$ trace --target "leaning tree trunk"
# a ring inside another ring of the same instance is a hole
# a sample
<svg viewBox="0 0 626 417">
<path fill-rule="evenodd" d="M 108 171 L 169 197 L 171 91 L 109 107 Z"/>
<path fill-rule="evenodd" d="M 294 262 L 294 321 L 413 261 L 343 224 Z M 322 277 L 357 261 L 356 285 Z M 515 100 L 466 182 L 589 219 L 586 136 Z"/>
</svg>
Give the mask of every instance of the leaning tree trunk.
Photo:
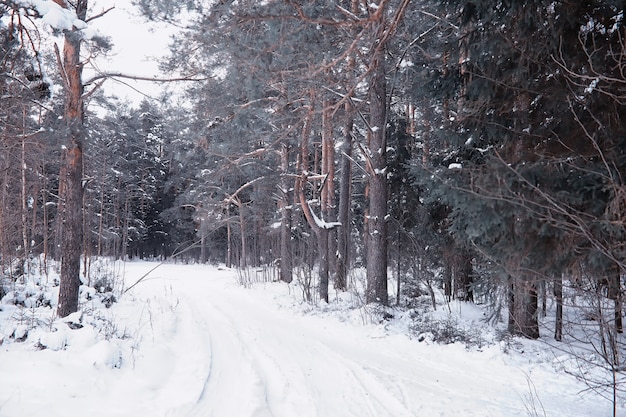
<svg viewBox="0 0 626 417">
<path fill-rule="evenodd" d="M 82 65 L 80 61 L 80 50 L 81 34 L 75 30 L 65 32 L 63 55 L 63 61 L 61 69 L 65 84 L 65 101 L 64 116 L 67 129 L 65 143 L 63 147 L 59 183 L 60 214 L 62 221 L 63 237 L 61 245 L 61 270 L 58 313 L 59 317 L 64 317 L 78 310 L 78 301 L 80 282 L 80 259 L 83 240 L 83 214 L 82 210 L 83 196 L 82 174 L 83 162 L 83 124 L 84 120 L 83 103 Z M 78 0 L 75 5 L 78 18 L 85 21 L 88 4 L 88 0 Z M 55 0 L 61 7 L 66 7 L 65 2 L 61 0 Z"/>
</svg>

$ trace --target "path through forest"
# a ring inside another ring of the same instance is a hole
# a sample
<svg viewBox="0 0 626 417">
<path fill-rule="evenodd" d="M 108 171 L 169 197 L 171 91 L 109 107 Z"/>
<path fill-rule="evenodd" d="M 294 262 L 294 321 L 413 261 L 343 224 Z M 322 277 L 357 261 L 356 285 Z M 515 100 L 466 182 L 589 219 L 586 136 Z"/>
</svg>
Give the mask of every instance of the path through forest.
<svg viewBox="0 0 626 417">
<path fill-rule="evenodd" d="M 309 307 L 317 314 L 304 314 L 297 288 L 280 283 L 258 284 L 249 289 L 238 285 L 235 271 L 206 266 L 165 264 L 159 267 L 110 309 L 92 315 L 107 315 L 110 328 L 129 337 L 105 341 L 88 327 L 69 331 L 63 323 L 52 333 L 40 333 L 40 338 L 49 348 L 39 352 L 33 346 L 34 331 L 25 343 L 5 343 L 0 349 L 0 417 L 34 416 L 149 417 L 349 417 L 520 416 L 537 415 L 577 417 L 610 415 L 610 404 L 592 393 L 578 394 L 587 387 L 568 375 L 556 373 L 554 366 L 530 352 L 505 354 L 498 344 L 468 351 L 463 344 L 444 345 L 421 343 L 383 325 L 357 323 L 347 317 L 355 312 L 328 309 L 325 315 L 316 307 Z M 151 263 L 131 262 L 124 266 L 127 286 L 155 265 Z M 52 336 L 64 341 L 55 350 Z"/>
<path fill-rule="evenodd" d="M 285 416 L 312 417 L 341 416 L 370 417 L 439 416 L 527 416 L 529 407 L 536 407 L 541 414 L 540 400 L 548 416 L 590 416 L 598 409 L 575 399 L 576 390 L 564 389 L 566 382 L 540 368 L 525 369 L 505 364 L 498 349 L 469 353 L 461 346 L 446 347 L 425 345 L 401 335 L 383 337 L 377 326 L 356 327 L 332 318 L 308 316 L 277 308 L 267 292 L 249 290 L 237 285 L 233 272 L 166 264 L 155 272 L 179 299 L 175 336 L 169 343 L 175 363 L 170 383 L 163 386 L 163 395 L 168 396 L 165 387 L 187 386 L 198 395 L 196 401 L 169 412 L 173 416 Z M 536 388 L 539 396 L 533 405 L 529 395 Z"/>
</svg>

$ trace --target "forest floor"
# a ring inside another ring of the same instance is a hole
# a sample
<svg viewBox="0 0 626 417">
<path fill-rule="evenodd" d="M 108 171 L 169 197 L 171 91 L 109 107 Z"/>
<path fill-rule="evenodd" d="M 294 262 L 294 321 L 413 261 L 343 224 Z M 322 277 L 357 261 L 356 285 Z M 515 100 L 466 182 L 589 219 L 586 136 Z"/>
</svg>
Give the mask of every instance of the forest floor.
<svg viewBox="0 0 626 417">
<path fill-rule="evenodd" d="M 60 321 L 49 307 L 16 307 L 5 297 L 0 313 L 0 417 L 147 416 L 286 417 L 523 416 L 612 416 L 612 404 L 574 374 L 589 375 L 578 359 L 551 347 L 547 340 L 498 339 L 497 331 L 482 321 L 481 307 L 455 302 L 428 314 L 432 323 L 452 323 L 471 337 L 447 344 L 433 343 L 433 332 L 415 332 L 415 311 L 393 311 L 385 318 L 376 310 L 357 306 L 351 293 L 333 294 L 330 304 L 302 302 L 302 289 L 298 284 L 241 282 L 242 278 L 235 270 L 201 265 L 162 264 L 109 308 L 91 294 L 81 313 Z M 157 264 L 149 262 L 126 262 L 119 270 L 127 288 Z M 54 295 L 38 294 L 38 298 L 50 298 L 54 306 Z M 617 414 L 626 413 L 621 402 Z M 25 294 L 35 297 L 35 287 Z"/>
</svg>

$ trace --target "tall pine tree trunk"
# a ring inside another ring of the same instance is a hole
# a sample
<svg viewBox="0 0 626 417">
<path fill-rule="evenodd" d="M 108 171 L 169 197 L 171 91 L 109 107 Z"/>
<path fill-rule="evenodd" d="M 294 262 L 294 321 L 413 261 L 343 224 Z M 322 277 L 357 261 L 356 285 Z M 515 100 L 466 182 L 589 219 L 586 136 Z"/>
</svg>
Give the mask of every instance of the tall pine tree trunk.
<svg viewBox="0 0 626 417">
<path fill-rule="evenodd" d="M 311 103 L 307 114 L 305 118 L 302 132 L 300 162 L 299 167 L 301 174 L 295 186 L 304 215 L 309 225 L 314 232 L 317 240 L 318 254 L 318 261 L 319 293 L 320 299 L 328 302 L 329 298 L 328 291 L 329 274 L 328 259 L 328 229 L 321 227 L 316 221 L 307 201 L 304 190 L 307 182 L 308 165 L 309 157 L 309 137 L 311 134 L 314 111 L 314 95 L 311 91 Z"/>
<path fill-rule="evenodd" d="M 382 45 L 375 45 L 370 68 L 371 75 L 369 95 L 370 103 L 370 130 L 368 175 L 369 195 L 369 217 L 367 233 L 367 278 L 366 303 L 377 302 L 384 305 L 388 305 L 387 274 L 387 216 L 388 212 L 387 201 L 388 188 L 387 179 L 386 134 L 387 113 L 386 84 L 384 62 L 384 49 Z M 382 14 L 378 25 L 383 26 L 384 18 Z"/>
<path fill-rule="evenodd" d="M 60 214 L 62 220 L 63 238 L 61 244 L 61 270 L 58 313 L 59 317 L 64 317 L 78 310 L 78 299 L 80 283 L 80 259 L 83 240 L 83 214 L 82 210 L 83 196 L 82 174 L 83 164 L 83 127 L 84 118 L 83 103 L 82 64 L 80 60 L 80 50 L 81 34 L 74 29 L 65 33 L 63 53 L 63 61 L 61 70 L 65 85 L 65 100 L 64 117 L 67 128 L 65 143 L 63 147 L 59 182 Z M 78 18 L 85 21 L 88 5 L 88 0 L 77 0 L 75 5 Z M 62 0 L 54 0 L 62 7 L 66 6 Z"/>
<path fill-rule="evenodd" d="M 350 222 L 351 184 L 352 173 L 351 172 L 352 139 L 353 120 L 349 110 L 348 113 L 348 119 L 344 128 L 344 140 L 341 149 L 342 154 L 341 161 L 341 167 L 339 185 L 340 189 L 339 194 L 338 221 L 342 226 L 337 230 L 337 272 L 335 285 L 338 291 L 342 291 L 347 289 L 347 278 L 349 266 L 349 252 Z M 351 106 L 347 105 L 347 110 L 351 109 Z"/>
<path fill-rule="evenodd" d="M 335 142 L 333 138 L 332 109 L 329 101 L 325 101 L 322 116 L 322 159 L 321 174 L 325 177 L 321 192 L 321 212 L 324 220 L 328 222 L 336 222 L 335 183 Z M 337 271 L 337 230 L 334 228 L 325 231 L 327 263 L 328 275 L 333 277 L 336 281 Z"/>
<path fill-rule="evenodd" d="M 369 129 L 368 182 L 369 216 L 366 223 L 367 227 L 366 243 L 367 247 L 367 277 L 366 302 L 377 302 L 388 306 L 387 273 L 387 252 L 388 248 L 387 235 L 388 197 L 387 164 L 387 144 L 386 137 L 387 109 L 385 57 L 385 47 L 403 17 L 410 0 L 402 0 L 391 18 L 387 16 L 389 2 L 382 1 L 377 6 L 372 8 L 371 22 L 373 35 L 369 71 Z"/>
<path fill-rule="evenodd" d="M 279 276 L 281 281 L 289 283 L 293 281 L 292 255 L 291 248 L 291 215 L 292 211 L 289 205 L 289 181 L 287 177 L 289 166 L 289 144 L 286 143 L 282 145 L 281 154 L 281 169 L 283 176 L 281 180 L 281 194 L 280 207 L 281 215 L 280 238 L 280 272 Z"/>
</svg>

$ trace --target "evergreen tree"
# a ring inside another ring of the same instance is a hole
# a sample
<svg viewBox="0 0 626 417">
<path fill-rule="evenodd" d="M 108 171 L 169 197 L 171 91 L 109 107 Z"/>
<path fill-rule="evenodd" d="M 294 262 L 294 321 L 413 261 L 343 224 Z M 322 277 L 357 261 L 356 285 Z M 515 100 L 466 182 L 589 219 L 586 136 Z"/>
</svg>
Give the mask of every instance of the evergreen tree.
<svg viewBox="0 0 626 417">
<path fill-rule="evenodd" d="M 457 238 L 472 245 L 510 277 L 509 314 L 510 331 L 530 337 L 537 337 L 537 287 L 540 279 L 558 277 L 575 263 L 593 264 L 598 272 L 606 271 L 623 259 L 617 244 L 623 230 L 611 222 L 616 214 L 612 207 L 621 187 L 623 126 L 618 116 L 623 110 L 619 83 L 607 83 L 597 90 L 601 76 L 621 78 L 616 72 L 614 51 L 622 50 L 618 34 L 622 24 L 623 5 L 618 2 L 589 2 L 572 5 L 566 2 L 531 2 L 501 2 L 494 7 L 486 2 L 449 2 L 444 4 L 446 12 L 458 16 L 458 39 L 448 43 L 448 49 L 434 67 L 436 95 L 449 127 L 446 131 L 451 144 L 439 173 L 441 192 L 433 195 L 450 206 L 450 229 Z M 593 69 L 599 81 L 582 84 L 580 76 Z"/>
</svg>

